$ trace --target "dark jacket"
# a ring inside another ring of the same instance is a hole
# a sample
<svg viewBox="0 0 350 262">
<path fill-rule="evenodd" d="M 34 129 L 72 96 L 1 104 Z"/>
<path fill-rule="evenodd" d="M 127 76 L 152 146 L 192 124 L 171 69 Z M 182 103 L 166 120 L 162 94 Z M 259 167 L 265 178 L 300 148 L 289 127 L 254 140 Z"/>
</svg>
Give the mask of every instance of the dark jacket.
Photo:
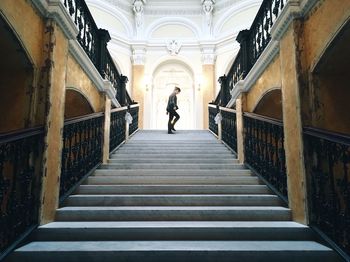
<svg viewBox="0 0 350 262">
<path fill-rule="evenodd" d="M 177 97 L 175 93 L 172 93 L 169 97 L 169 98 L 166 110 L 169 112 L 175 110 L 179 109 L 178 108 L 177 103 Z"/>
</svg>

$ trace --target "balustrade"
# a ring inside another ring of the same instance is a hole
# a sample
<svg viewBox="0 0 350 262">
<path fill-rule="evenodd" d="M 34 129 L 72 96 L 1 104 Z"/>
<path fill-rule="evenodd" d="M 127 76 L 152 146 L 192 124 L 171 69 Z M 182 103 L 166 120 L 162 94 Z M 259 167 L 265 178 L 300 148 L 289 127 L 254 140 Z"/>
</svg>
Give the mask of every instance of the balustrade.
<svg viewBox="0 0 350 262">
<path fill-rule="evenodd" d="M 68 120 L 64 123 L 62 156 L 60 186 L 60 198 L 63 199 L 81 179 L 102 162 L 103 135 L 104 113 L 95 113 L 93 114 Z"/>
<path fill-rule="evenodd" d="M 349 179 L 350 161 L 350 137 L 313 128 L 304 128 L 305 165 L 306 169 L 308 185 L 309 207 L 309 212 L 310 224 L 318 229 L 326 235 L 350 255 L 350 183 Z"/>
<path fill-rule="evenodd" d="M 209 128 L 214 134 L 218 135 L 218 126 L 215 122 L 215 117 L 219 111 L 216 107 L 215 105 L 209 105 L 208 109 L 209 111 Z"/>
<path fill-rule="evenodd" d="M 287 188 L 287 180 L 285 158 L 283 122 L 249 113 L 244 113 L 243 117 L 244 125 L 244 143 L 245 159 L 246 163 L 268 182 L 268 183 L 274 187 L 282 198 L 287 202 L 288 197 Z"/>
<path fill-rule="evenodd" d="M 132 123 L 130 124 L 129 131 L 129 135 L 133 134 L 136 130 L 137 132 L 138 126 L 138 119 L 139 107 L 138 105 L 136 106 L 132 106 L 129 111 L 129 112 L 131 115 L 133 119 Z"/>
<path fill-rule="evenodd" d="M 110 152 L 111 152 L 117 148 L 126 138 L 126 127 L 125 116 L 127 111 L 127 107 L 122 107 L 124 108 L 119 108 L 111 110 L 111 116 L 110 137 Z"/>
<path fill-rule="evenodd" d="M 236 115 L 236 111 L 231 109 L 221 108 L 222 122 L 221 120 L 222 130 L 222 140 L 232 149 L 236 152 L 237 152 L 237 136 Z"/>
<path fill-rule="evenodd" d="M 271 40 L 271 30 L 285 5 L 288 0 L 264 0 L 249 30 L 244 30 L 237 36 L 237 40 L 240 44 L 240 49 L 231 67 L 227 76 L 227 85 L 223 86 L 222 89 L 226 90 L 224 96 L 221 92 L 221 96 L 226 97 L 221 101 L 229 101 L 230 97 L 230 91 L 238 81 L 244 79 L 252 68 Z M 226 104 L 221 103 L 224 107 Z"/>
<path fill-rule="evenodd" d="M 38 185 L 40 181 L 42 173 L 42 155 L 44 144 L 44 131 L 41 126 L 40 128 L 34 128 L 18 131 L 0 135 L 0 260 L 2 256 L 1 253 L 19 238 L 38 223 L 38 213 L 40 189 Z"/>
</svg>

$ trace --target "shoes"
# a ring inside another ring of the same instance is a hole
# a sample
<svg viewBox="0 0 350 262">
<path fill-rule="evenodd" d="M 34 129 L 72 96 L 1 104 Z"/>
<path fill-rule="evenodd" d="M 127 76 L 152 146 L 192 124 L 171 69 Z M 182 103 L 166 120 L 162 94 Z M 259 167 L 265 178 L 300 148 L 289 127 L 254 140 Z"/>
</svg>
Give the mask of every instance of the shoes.
<svg viewBox="0 0 350 262">
<path fill-rule="evenodd" d="M 175 134 L 173 132 L 169 131 L 168 130 L 168 134 Z"/>
<path fill-rule="evenodd" d="M 171 129 L 172 131 L 176 131 L 176 130 L 173 125 Z"/>
</svg>

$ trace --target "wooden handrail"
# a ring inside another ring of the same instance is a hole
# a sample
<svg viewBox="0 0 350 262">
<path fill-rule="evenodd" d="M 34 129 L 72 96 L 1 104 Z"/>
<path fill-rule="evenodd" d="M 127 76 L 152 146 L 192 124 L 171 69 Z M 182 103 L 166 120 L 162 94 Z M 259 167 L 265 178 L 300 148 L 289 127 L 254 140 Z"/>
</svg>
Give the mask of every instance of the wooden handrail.
<svg viewBox="0 0 350 262">
<path fill-rule="evenodd" d="M 303 129 L 303 133 L 307 135 L 309 135 L 320 138 L 326 140 L 341 144 L 348 146 L 350 146 L 350 136 L 345 134 L 334 132 L 326 130 L 313 127 L 304 127 Z"/>
<path fill-rule="evenodd" d="M 255 119 L 269 123 L 274 124 L 279 126 L 283 126 L 283 121 L 273 118 L 271 118 L 266 116 L 260 115 L 254 113 L 244 112 L 243 115 L 244 116 Z"/>
<path fill-rule="evenodd" d="M 0 144 L 6 143 L 34 136 L 39 135 L 44 133 L 44 128 L 43 126 L 39 126 L 37 127 L 22 129 L 18 130 L 0 134 Z"/>
<path fill-rule="evenodd" d="M 96 113 L 93 113 L 88 115 L 80 116 L 68 119 L 64 121 L 64 126 L 80 122 L 82 121 L 91 119 L 96 118 L 103 116 L 104 116 L 104 112 L 100 112 Z"/>
</svg>

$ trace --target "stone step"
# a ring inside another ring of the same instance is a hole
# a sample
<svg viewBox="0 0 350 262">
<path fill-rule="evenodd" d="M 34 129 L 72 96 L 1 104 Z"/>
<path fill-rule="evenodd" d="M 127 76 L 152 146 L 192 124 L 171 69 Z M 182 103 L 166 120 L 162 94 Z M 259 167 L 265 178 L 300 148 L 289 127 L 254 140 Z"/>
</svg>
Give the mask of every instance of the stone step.
<svg viewBox="0 0 350 262">
<path fill-rule="evenodd" d="M 291 212 L 289 208 L 272 206 L 266 207 L 226 207 L 228 206 L 220 207 L 207 206 L 195 207 L 186 207 L 180 206 L 171 207 L 149 206 L 134 206 L 130 207 L 67 207 L 59 208 L 56 212 L 56 221 L 197 221 L 281 221 L 287 221 L 291 219 Z"/>
<path fill-rule="evenodd" d="M 115 164 L 168 164 L 166 163 L 175 164 L 213 164 L 211 165 L 218 164 L 237 164 L 239 160 L 231 158 L 229 159 L 199 159 L 201 158 L 195 159 L 180 159 L 164 158 L 158 159 L 160 158 L 146 158 L 142 159 L 136 158 L 131 158 L 119 159 L 113 158 L 108 160 L 108 163 Z"/>
<path fill-rule="evenodd" d="M 206 164 L 208 163 L 202 164 L 203 163 L 197 164 L 188 164 L 182 163 L 184 164 L 162 163 L 141 164 L 135 163 L 128 164 L 120 163 L 121 164 L 115 163 L 111 163 L 107 164 L 103 164 L 98 168 L 101 169 L 143 169 L 141 170 L 150 169 L 154 169 L 152 170 L 159 169 L 165 170 L 168 169 L 182 169 L 182 170 L 186 169 L 195 170 L 200 169 L 211 170 L 230 169 L 228 170 L 235 169 L 243 169 L 244 165 L 232 163 L 233 164 Z"/>
<path fill-rule="evenodd" d="M 233 169 L 209 170 L 197 169 L 193 170 L 185 169 L 165 169 L 167 170 L 159 169 L 97 169 L 91 176 L 112 176 L 117 175 L 122 176 L 122 175 L 126 176 L 145 175 L 145 176 L 152 175 L 179 176 L 178 175 L 182 176 L 186 175 L 186 176 L 190 175 L 195 176 L 215 176 L 219 175 L 238 176 L 253 176 L 253 174 L 250 170 L 244 169 Z"/>
<path fill-rule="evenodd" d="M 151 150 L 143 149 L 145 150 L 135 149 L 127 149 L 121 150 L 123 149 L 118 149 L 114 154 L 114 155 L 121 154 L 134 154 L 138 155 L 147 154 L 173 154 L 171 155 L 185 154 L 198 155 L 196 154 L 203 155 L 207 155 L 205 154 L 214 155 L 218 154 L 223 155 L 231 155 L 232 157 L 232 152 L 228 149 L 225 148 L 217 150 L 210 150 L 196 149 L 198 150 L 190 149 L 181 149 L 181 148 L 176 150 L 170 149 L 161 149 L 163 150 L 158 149 L 154 150 L 149 149 Z"/>
<path fill-rule="evenodd" d="M 182 147 L 180 148 L 187 147 L 191 147 L 210 148 L 215 148 L 219 147 L 221 148 L 225 148 L 225 145 L 221 143 L 183 143 L 185 142 L 179 143 L 132 143 L 128 142 L 122 145 L 124 146 L 121 147 L 135 148 L 139 148 L 154 147 L 158 148 L 159 147 L 172 147 L 177 148 Z"/>
<path fill-rule="evenodd" d="M 116 184 L 150 184 L 154 185 L 167 184 L 201 184 L 205 185 L 210 184 L 237 185 L 255 185 L 263 183 L 256 177 L 244 176 L 220 175 L 203 176 L 187 175 L 150 175 L 146 176 L 142 175 L 126 176 L 113 175 L 111 176 L 89 176 L 83 184 L 105 185 Z"/>
<path fill-rule="evenodd" d="M 228 149 L 224 147 L 216 148 L 205 148 L 207 149 L 199 148 L 164 148 L 160 149 L 150 148 L 132 148 L 122 147 L 115 152 L 115 154 L 119 154 L 128 153 L 130 154 L 135 153 L 141 154 L 139 153 L 160 153 L 181 154 L 185 153 L 194 154 L 206 154 L 204 153 L 211 154 L 228 154 L 232 153 Z"/>
<path fill-rule="evenodd" d="M 63 206 L 277 206 L 282 204 L 279 198 L 274 195 L 250 195 L 246 194 L 238 195 L 191 195 L 187 194 L 181 195 L 172 195 L 166 194 L 168 195 L 72 195 L 64 202 Z"/>
<path fill-rule="evenodd" d="M 75 262 L 80 261 L 95 262 L 135 262 L 177 262 L 181 261 L 202 262 L 240 262 L 244 261 L 255 262 L 267 261 L 290 262 L 300 261 L 317 262 L 335 262 L 340 261 L 336 254 L 329 248 L 314 241 L 63 241 L 47 242 L 43 241 L 41 242 L 33 242 L 17 249 L 11 257 L 9 261 L 33 262 L 31 261 L 42 262 Z"/>
<path fill-rule="evenodd" d="M 298 223 L 285 221 L 281 222 L 239 221 L 192 221 L 188 222 L 178 221 L 173 221 L 167 222 L 155 221 L 103 222 L 53 222 L 39 227 L 34 233 L 31 240 L 42 241 L 106 241 L 129 240 L 227 240 L 307 240 L 314 239 L 313 231 L 308 227 Z"/>
<path fill-rule="evenodd" d="M 267 186 L 263 185 L 82 185 L 77 189 L 76 194 L 143 194 L 188 194 L 189 192 L 192 194 L 259 194 L 271 194 L 271 193 Z"/>
<path fill-rule="evenodd" d="M 167 153 L 163 153 L 141 154 L 117 154 L 115 153 L 110 156 L 111 159 L 131 159 L 129 158 L 138 159 L 147 159 L 151 158 L 156 159 L 189 159 L 193 160 L 198 159 L 203 159 L 224 160 L 232 160 L 236 159 L 234 155 L 229 153 L 227 154 L 218 154 L 220 155 L 212 154 L 172 154 L 168 152 Z"/>
</svg>

